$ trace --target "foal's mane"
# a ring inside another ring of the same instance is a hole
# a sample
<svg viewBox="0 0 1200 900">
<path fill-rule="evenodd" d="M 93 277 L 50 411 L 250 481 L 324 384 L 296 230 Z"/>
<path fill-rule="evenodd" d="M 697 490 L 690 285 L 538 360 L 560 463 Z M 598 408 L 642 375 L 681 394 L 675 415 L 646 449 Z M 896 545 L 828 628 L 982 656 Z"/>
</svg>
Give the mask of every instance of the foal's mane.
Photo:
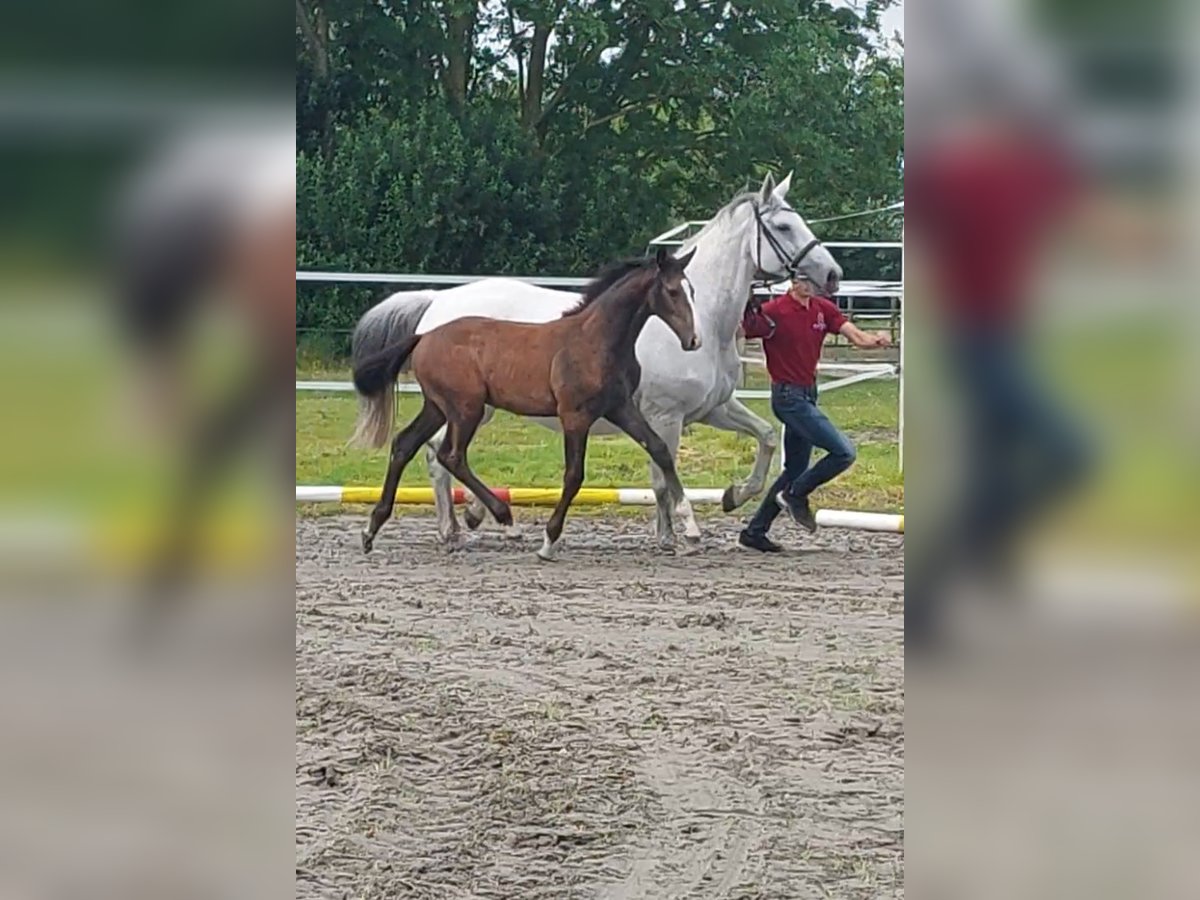
<svg viewBox="0 0 1200 900">
<path fill-rule="evenodd" d="M 640 270 L 651 271 L 657 267 L 654 257 L 631 257 L 610 263 L 603 268 L 585 288 L 578 303 L 563 313 L 563 317 L 575 315 L 586 309 L 607 291 L 627 276 Z"/>
</svg>

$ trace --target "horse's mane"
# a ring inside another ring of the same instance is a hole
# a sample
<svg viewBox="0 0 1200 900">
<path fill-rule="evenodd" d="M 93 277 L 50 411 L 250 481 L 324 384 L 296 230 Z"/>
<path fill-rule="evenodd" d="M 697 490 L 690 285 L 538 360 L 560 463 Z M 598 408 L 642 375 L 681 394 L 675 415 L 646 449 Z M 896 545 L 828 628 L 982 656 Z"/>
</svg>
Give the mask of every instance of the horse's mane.
<svg viewBox="0 0 1200 900">
<path fill-rule="evenodd" d="M 586 309 L 610 288 L 632 273 L 641 270 L 649 270 L 655 267 L 656 263 L 653 257 L 631 257 L 610 263 L 603 267 L 584 290 L 579 302 L 564 313 L 564 317 L 577 314 Z"/>
<path fill-rule="evenodd" d="M 679 253 L 684 253 L 693 248 L 700 239 L 720 223 L 730 218 L 738 209 L 747 204 L 761 200 L 760 191 L 750 190 L 736 195 L 724 206 L 717 211 L 702 228 L 699 232 L 687 239 L 680 248 Z"/>
</svg>

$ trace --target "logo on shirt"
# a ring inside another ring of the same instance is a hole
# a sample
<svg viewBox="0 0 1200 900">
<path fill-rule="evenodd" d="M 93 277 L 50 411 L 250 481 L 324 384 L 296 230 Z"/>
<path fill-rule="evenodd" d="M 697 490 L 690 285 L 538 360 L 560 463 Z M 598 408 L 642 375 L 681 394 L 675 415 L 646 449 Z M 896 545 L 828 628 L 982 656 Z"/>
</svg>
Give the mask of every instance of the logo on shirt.
<svg viewBox="0 0 1200 900">
<path fill-rule="evenodd" d="M 827 329 L 823 312 L 818 312 L 816 321 L 812 327 L 814 330 L 823 331 Z"/>
</svg>

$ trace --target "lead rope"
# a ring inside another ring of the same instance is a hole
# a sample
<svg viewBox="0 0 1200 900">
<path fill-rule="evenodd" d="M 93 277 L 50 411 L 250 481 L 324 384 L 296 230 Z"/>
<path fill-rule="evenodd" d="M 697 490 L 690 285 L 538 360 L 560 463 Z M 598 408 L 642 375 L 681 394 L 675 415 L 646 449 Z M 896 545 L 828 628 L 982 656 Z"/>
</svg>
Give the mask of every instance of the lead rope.
<svg viewBox="0 0 1200 900">
<path fill-rule="evenodd" d="M 762 246 L 763 234 L 766 229 L 757 204 L 753 206 L 756 222 L 756 274 L 764 276 L 760 279 L 751 279 L 749 295 L 746 305 L 758 313 L 761 308 L 762 301 L 758 299 L 756 292 L 757 288 L 769 289 L 770 284 L 766 277 L 762 264 Z"/>
</svg>

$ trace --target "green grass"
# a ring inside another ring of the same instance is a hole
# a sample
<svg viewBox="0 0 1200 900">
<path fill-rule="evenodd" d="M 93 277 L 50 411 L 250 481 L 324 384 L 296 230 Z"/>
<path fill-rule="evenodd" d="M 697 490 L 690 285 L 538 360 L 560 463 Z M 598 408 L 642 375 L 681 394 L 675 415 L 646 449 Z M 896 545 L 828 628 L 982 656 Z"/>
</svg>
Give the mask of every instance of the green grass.
<svg viewBox="0 0 1200 900">
<path fill-rule="evenodd" d="M 898 384 L 893 380 L 866 382 L 833 391 L 821 398 L 823 407 L 838 426 L 858 444 L 859 456 L 854 468 L 820 492 L 816 502 L 825 507 L 900 512 L 903 508 L 903 479 L 897 467 L 896 435 Z M 301 392 L 296 397 L 297 456 L 297 484 L 378 485 L 386 467 L 386 450 L 368 451 L 346 447 L 358 409 L 354 395 Z M 485 482 L 495 486 L 559 486 L 563 471 L 561 435 L 502 412 L 476 438 L 471 447 L 471 465 Z M 679 456 L 680 475 L 686 487 L 724 487 L 749 475 L 757 446 L 753 440 L 697 424 L 685 433 Z M 643 451 L 623 436 L 595 437 L 588 443 L 587 486 L 649 486 L 648 461 Z M 428 479 L 423 457 L 417 457 L 404 473 L 402 485 L 428 485 Z M 419 396 L 401 395 L 397 424 L 410 420 L 421 406 Z M 345 371 L 324 367 L 298 373 L 298 378 L 346 378 Z M 749 401 L 757 413 L 772 421 L 768 402 Z M 750 384 L 760 386 L 758 377 Z"/>
</svg>

